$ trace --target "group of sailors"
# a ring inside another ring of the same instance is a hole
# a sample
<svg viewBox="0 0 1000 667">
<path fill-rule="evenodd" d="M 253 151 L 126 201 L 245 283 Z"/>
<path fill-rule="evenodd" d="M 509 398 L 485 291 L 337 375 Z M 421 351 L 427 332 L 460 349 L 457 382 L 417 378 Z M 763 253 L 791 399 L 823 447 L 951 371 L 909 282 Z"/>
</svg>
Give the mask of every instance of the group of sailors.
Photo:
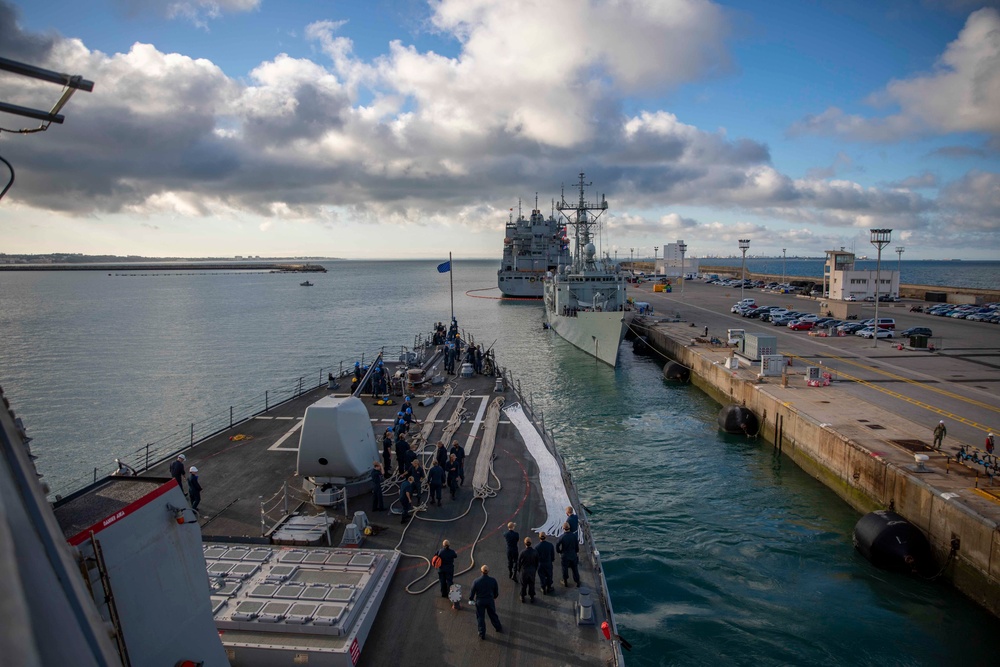
<svg viewBox="0 0 1000 667">
<path fill-rule="evenodd" d="M 512 522 L 507 524 L 508 530 L 504 535 L 508 563 L 509 577 L 521 584 L 520 599 L 523 604 L 528 596 L 533 604 L 535 596 L 535 579 L 537 574 L 543 595 L 554 595 L 553 580 L 553 565 L 557 553 L 561 555 L 562 580 L 563 586 L 568 586 L 571 574 L 576 587 L 580 587 L 579 562 L 579 518 L 569 505 L 566 509 L 566 520 L 562 527 L 563 531 L 554 546 L 544 531 L 538 532 L 539 542 L 537 546 L 533 546 L 530 536 L 523 539 L 524 549 L 519 552 L 520 536 L 515 529 L 516 525 Z"/>
<path fill-rule="evenodd" d="M 466 455 L 464 447 L 455 439 L 448 449 L 443 442 L 437 442 L 432 459 L 428 461 L 429 468 L 425 468 L 423 458 L 417 450 L 417 445 L 409 441 L 407 435 L 411 426 L 416 423 L 410 403 L 410 396 L 406 398 L 393 426 L 386 429 L 382 437 L 382 461 L 375 463 L 371 474 L 373 486 L 373 511 L 385 511 L 384 494 L 386 483 L 399 483 L 399 500 L 401 507 L 401 523 L 407 523 L 414 509 L 425 504 L 442 506 L 442 490 L 447 487 L 453 500 L 457 499 L 458 490 L 465 482 L 464 466 Z M 422 497 L 425 481 L 428 494 L 425 502 Z M 391 478 L 388 471 L 396 470 Z"/>
<path fill-rule="evenodd" d="M 362 393 L 369 393 L 372 397 L 386 396 L 393 392 L 398 392 L 402 387 L 401 381 L 396 378 L 390 377 L 382 362 L 378 360 L 372 370 L 370 376 L 362 389 Z M 351 388 L 352 395 L 357 389 L 359 384 L 371 368 L 367 365 L 363 365 L 357 360 L 354 365 Z M 331 389 L 335 388 L 332 373 L 328 378 Z"/>
</svg>

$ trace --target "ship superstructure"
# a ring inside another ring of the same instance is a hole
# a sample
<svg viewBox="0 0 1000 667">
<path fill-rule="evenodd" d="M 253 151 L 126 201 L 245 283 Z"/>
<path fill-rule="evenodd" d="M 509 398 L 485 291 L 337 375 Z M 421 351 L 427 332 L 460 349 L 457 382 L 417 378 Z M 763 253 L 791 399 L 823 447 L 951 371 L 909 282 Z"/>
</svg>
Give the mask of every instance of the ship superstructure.
<svg viewBox="0 0 1000 667">
<path fill-rule="evenodd" d="M 571 262 L 570 245 L 566 233 L 566 226 L 551 213 L 546 219 L 539 208 L 536 196 L 535 206 L 527 220 L 521 213 L 519 204 L 518 218 L 514 219 L 512 214 L 506 225 L 502 260 L 498 274 L 498 286 L 504 297 L 529 298 L 541 298 L 543 294 L 542 284 L 545 274 Z"/>
<path fill-rule="evenodd" d="M 624 278 L 607 259 L 599 259 L 594 241 L 596 228 L 602 215 L 609 207 L 603 196 L 597 204 L 585 200 L 585 175 L 580 172 L 578 201 L 574 204 L 567 203 L 564 195 L 556 207 L 573 231 L 574 251 L 571 264 L 561 265 L 547 276 L 544 283 L 544 300 L 548 325 L 559 335 L 580 349 L 613 366 L 617 363 L 618 351 L 625 329 L 626 284 Z"/>
</svg>

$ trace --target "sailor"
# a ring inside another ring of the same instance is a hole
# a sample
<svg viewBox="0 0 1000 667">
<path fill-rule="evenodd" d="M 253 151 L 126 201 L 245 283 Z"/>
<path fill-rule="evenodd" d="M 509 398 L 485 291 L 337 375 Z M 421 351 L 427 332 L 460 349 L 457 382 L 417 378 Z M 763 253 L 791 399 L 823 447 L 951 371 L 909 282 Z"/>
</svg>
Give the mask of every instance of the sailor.
<svg viewBox="0 0 1000 667">
<path fill-rule="evenodd" d="M 447 479 L 447 484 L 451 493 L 452 500 L 455 500 L 459 484 L 458 485 L 459 473 L 459 465 L 455 455 L 451 454 L 445 468 Z"/>
<path fill-rule="evenodd" d="M 391 454 L 393 442 L 392 439 L 392 433 L 391 429 L 387 428 L 382 439 L 382 450 L 383 468 L 384 474 L 391 470 Z"/>
<path fill-rule="evenodd" d="M 986 437 L 985 446 L 987 453 L 991 454 L 994 452 L 995 444 L 994 434 L 991 431 Z"/>
<path fill-rule="evenodd" d="M 453 440 L 449 453 L 455 455 L 458 464 L 459 476 L 461 485 L 464 485 L 464 462 L 466 455 L 464 448 L 459 442 L 458 440 Z"/>
<path fill-rule="evenodd" d="M 421 502 L 422 488 L 422 482 L 426 475 L 426 472 L 423 467 L 422 462 L 415 451 L 415 444 L 411 450 L 413 454 L 413 459 L 410 465 L 411 473 L 413 480 L 413 487 L 412 494 L 414 502 L 418 504 Z"/>
<path fill-rule="evenodd" d="M 935 427 L 933 432 L 934 436 L 934 448 L 940 450 L 943 444 L 943 438 L 947 435 L 947 430 L 944 421 L 940 420 L 938 425 Z"/>
<path fill-rule="evenodd" d="M 179 489 L 184 492 L 183 480 L 185 472 L 185 466 L 186 456 L 183 454 L 179 454 L 170 466 L 170 474 L 176 481 Z"/>
<path fill-rule="evenodd" d="M 385 511 L 382 487 L 384 478 L 381 464 L 375 461 L 371 474 L 373 502 L 373 511 Z"/>
<path fill-rule="evenodd" d="M 446 449 L 442 441 L 438 441 L 436 445 L 435 455 L 435 459 L 439 465 L 443 467 L 447 462 L 449 457 Z"/>
<path fill-rule="evenodd" d="M 335 379 L 331 371 L 328 374 L 328 389 L 331 390 L 336 389 L 336 384 Z"/>
<path fill-rule="evenodd" d="M 189 470 L 190 474 L 188 481 L 189 493 L 191 508 L 197 512 L 200 503 L 202 487 L 201 486 L 198 477 L 198 468 L 192 465 Z"/>
<path fill-rule="evenodd" d="M 579 523 L 579 519 L 574 510 L 571 506 L 566 506 L 566 512 L 567 518 L 565 522 L 569 524 L 570 528 L 569 530 L 574 533 L 578 533 Z"/>
<path fill-rule="evenodd" d="M 434 504 L 435 498 L 438 506 L 441 506 L 442 490 L 445 480 L 445 473 L 444 469 L 438 460 L 435 460 L 427 475 L 427 479 L 429 487 L 429 502 Z"/>
<path fill-rule="evenodd" d="M 454 571 L 454 563 L 457 558 L 457 553 L 450 546 L 449 540 L 445 539 L 442 543 L 442 548 L 437 551 L 434 555 L 440 558 L 440 564 L 438 568 L 438 573 L 441 589 L 441 598 L 448 598 L 449 589 L 453 583 Z"/>
<path fill-rule="evenodd" d="M 538 574 L 542 592 L 544 594 L 551 594 L 554 592 L 553 585 L 553 566 L 556 553 L 555 548 L 552 543 L 547 541 L 547 534 L 542 530 L 539 534 L 539 543 L 535 550 L 538 556 L 539 561 L 538 568 Z"/>
<path fill-rule="evenodd" d="M 506 543 L 506 550 L 509 572 L 509 576 L 512 580 L 516 579 L 515 574 L 517 565 L 518 553 L 518 545 L 520 540 L 519 533 L 515 532 L 516 524 L 510 521 L 507 525 L 508 531 L 502 535 Z"/>
<path fill-rule="evenodd" d="M 483 366 L 483 354 L 481 345 L 476 345 L 475 347 L 474 358 L 473 363 L 476 374 L 482 374 Z"/>
<path fill-rule="evenodd" d="M 482 575 L 473 582 L 470 592 L 470 602 L 475 602 L 478 632 L 481 640 L 485 639 L 485 617 L 488 613 L 491 622 L 497 633 L 502 633 L 503 629 L 495 608 L 495 600 L 499 595 L 499 588 L 497 580 L 489 576 L 489 567 L 484 564 L 481 568 Z"/>
<path fill-rule="evenodd" d="M 399 498 L 402 508 L 402 513 L 401 524 L 406 524 L 410 518 L 410 514 L 413 504 L 413 498 L 411 494 L 413 481 L 413 477 L 409 477 L 400 487 L 399 492 Z"/>
<path fill-rule="evenodd" d="M 406 463 L 407 453 L 410 449 L 409 444 L 406 440 L 404 434 L 398 434 L 395 443 L 396 461 L 399 474 L 402 476 L 406 469 Z"/>
<path fill-rule="evenodd" d="M 535 579 L 539 563 L 539 558 L 536 550 L 532 547 L 532 543 L 530 537 L 525 537 L 524 542 L 525 548 L 518 557 L 517 568 L 520 573 L 520 581 L 521 585 L 520 600 L 524 604 L 526 592 L 529 595 L 531 603 L 534 603 L 535 597 Z"/>
<path fill-rule="evenodd" d="M 446 374 L 454 374 L 454 365 L 455 357 L 454 344 L 450 341 L 445 345 L 444 352 L 444 370 Z"/>
<path fill-rule="evenodd" d="M 568 587 L 569 572 L 572 571 L 574 582 L 578 588 L 580 584 L 580 579 L 578 565 L 579 538 L 577 533 L 570 530 L 570 525 L 567 521 L 563 526 L 564 533 L 560 538 L 556 546 L 557 552 L 561 554 L 562 577 L 563 585 Z"/>
</svg>

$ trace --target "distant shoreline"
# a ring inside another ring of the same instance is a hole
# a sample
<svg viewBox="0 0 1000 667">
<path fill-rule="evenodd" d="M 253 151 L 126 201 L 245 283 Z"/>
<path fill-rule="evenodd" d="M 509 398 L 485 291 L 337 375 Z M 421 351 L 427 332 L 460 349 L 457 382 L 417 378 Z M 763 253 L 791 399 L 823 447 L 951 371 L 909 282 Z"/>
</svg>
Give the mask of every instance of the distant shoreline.
<svg viewBox="0 0 1000 667">
<path fill-rule="evenodd" d="M 46 264 L 12 264 L 0 265 L 0 271 L 10 272 L 15 271 L 98 271 L 119 272 L 154 271 L 195 271 L 218 270 L 241 271 L 265 271 L 283 273 L 325 273 L 328 269 L 318 264 L 290 260 L 286 262 L 274 261 L 265 262 L 255 261 L 186 261 L 98 263 Z"/>
</svg>

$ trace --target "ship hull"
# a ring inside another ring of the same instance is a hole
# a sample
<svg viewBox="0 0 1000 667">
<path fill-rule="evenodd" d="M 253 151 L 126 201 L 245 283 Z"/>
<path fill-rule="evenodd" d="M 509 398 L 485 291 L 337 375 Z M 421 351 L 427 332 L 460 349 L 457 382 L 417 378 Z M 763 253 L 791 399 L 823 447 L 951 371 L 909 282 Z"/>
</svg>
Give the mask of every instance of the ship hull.
<svg viewBox="0 0 1000 667">
<path fill-rule="evenodd" d="M 581 350 L 612 366 L 617 365 L 618 351 L 625 332 L 624 312 L 580 312 L 573 316 L 559 315 L 547 309 L 547 318 L 550 328 L 563 338 Z"/>
<path fill-rule="evenodd" d="M 543 281 L 540 277 L 534 280 L 526 278 L 516 279 L 511 276 L 503 276 L 503 280 L 498 280 L 498 286 L 503 296 L 513 298 L 520 298 L 541 299 L 543 296 Z"/>
</svg>

